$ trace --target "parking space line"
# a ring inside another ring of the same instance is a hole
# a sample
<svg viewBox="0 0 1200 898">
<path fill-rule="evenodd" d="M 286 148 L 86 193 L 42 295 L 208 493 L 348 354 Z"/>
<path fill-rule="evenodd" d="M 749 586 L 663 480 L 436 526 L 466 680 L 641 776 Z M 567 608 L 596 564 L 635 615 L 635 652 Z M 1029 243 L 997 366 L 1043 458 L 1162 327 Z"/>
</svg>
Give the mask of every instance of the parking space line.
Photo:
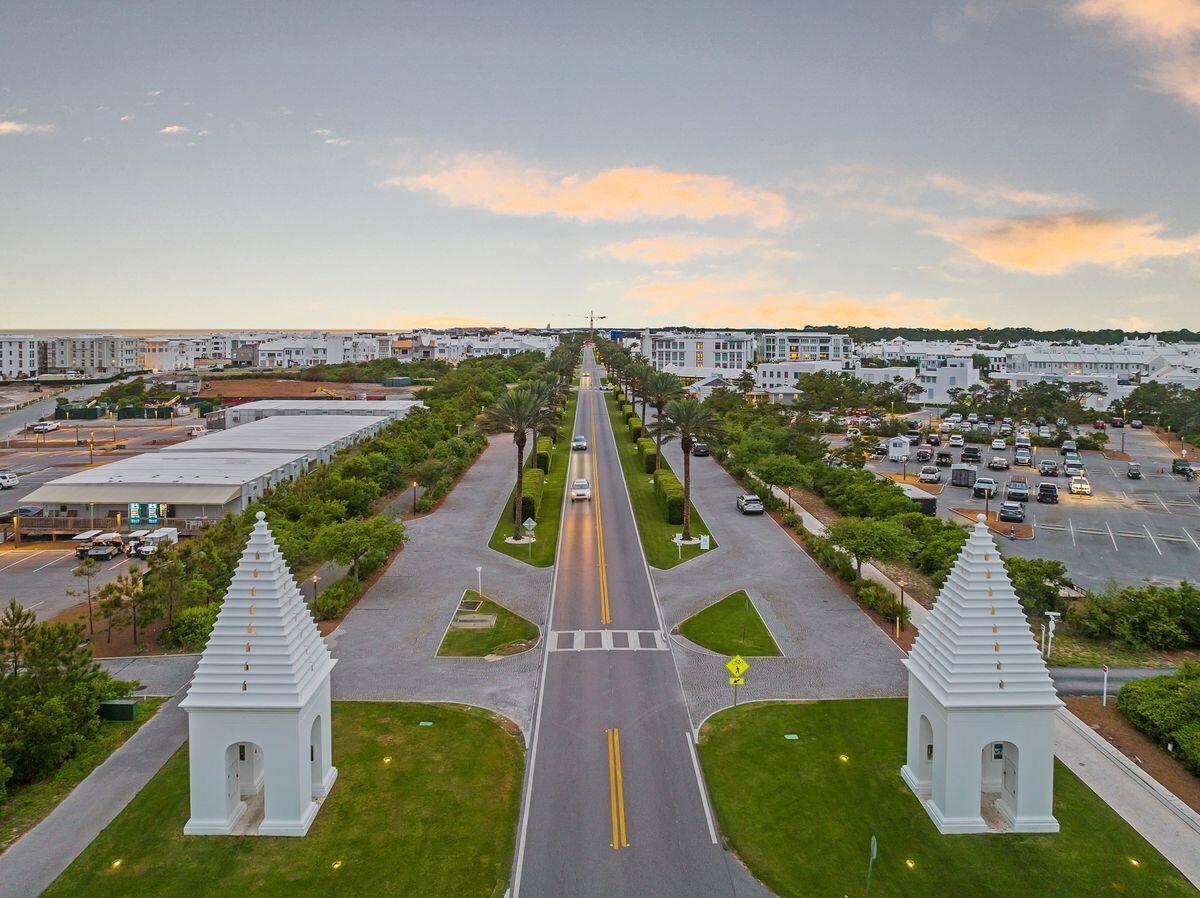
<svg viewBox="0 0 1200 898">
<path fill-rule="evenodd" d="M 123 565 L 129 562 L 130 558 L 127 557 L 106 569 L 105 568 L 105 572 L 110 572 Z"/>
<path fill-rule="evenodd" d="M 28 558 L 31 558 L 38 554 L 42 554 L 45 550 L 36 550 L 29 553 L 25 558 L 21 558 L 16 561 L 11 563 L 0 569 L 0 573 L 21 563 Z"/>
<path fill-rule="evenodd" d="M 1197 550 L 1200 551 L 1200 545 L 1187 529 L 1183 529 L 1183 533 Z"/>
<path fill-rule="evenodd" d="M 1114 535 L 1108 523 L 1109 522 L 1105 522 L 1105 526 L 1115 551 L 1119 551 L 1118 545 Z"/>
<path fill-rule="evenodd" d="M 1160 556 L 1163 554 L 1161 549 L 1158 544 L 1153 535 L 1145 525 L 1142 526 L 1145 531 L 1147 536 L 1151 541 Z"/>
<path fill-rule="evenodd" d="M 1067 519 L 1068 528 L 1070 532 L 1073 547 L 1077 546 L 1076 541 L 1075 530 L 1072 523 L 1070 518 Z"/>
<path fill-rule="evenodd" d="M 1174 513 L 1163 500 L 1159 494 L 1155 493 L 1155 497 L 1161 506 L 1170 514 Z"/>
<path fill-rule="evenodd" d="M 70 556 L 68 556 L 65 554 L 53 559 L 37 568 L 32 571 L 34 573 L 38 572 Z"/>
</svg>

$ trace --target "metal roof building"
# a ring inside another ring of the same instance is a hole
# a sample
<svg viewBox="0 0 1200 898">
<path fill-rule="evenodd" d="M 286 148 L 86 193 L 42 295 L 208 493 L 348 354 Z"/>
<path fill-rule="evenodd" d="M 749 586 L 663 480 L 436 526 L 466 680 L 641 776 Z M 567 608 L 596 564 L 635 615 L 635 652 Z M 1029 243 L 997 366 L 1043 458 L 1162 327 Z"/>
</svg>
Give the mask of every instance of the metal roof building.
<svg viewBox="0 0 1200 898">
<path fill-rule="evenodd" d="M 280 399 L 255 401 L 225 408 L 225 426 L 231 428 L 268 417 L 293 415 L 314 416 L 359 415 L 381 416 L 391 420 L 399 420 L 406 416 L 412 408 L 424 408 L 424 404 L 417 400 L 386 399 L 381 400 L 307 400 Z"/>
<path fill-rule="evenodd" d="M 164 449 L 163 454 L 196 455 L 217 452 L 305 452 L 311 464 L 325 464 L 340 450 L 376 434 L 392 422 L 387 416 L 365 415 L 298 416 L 281 415 L 261 419 L 222 431 L 210 432 Z"/>
</svg>

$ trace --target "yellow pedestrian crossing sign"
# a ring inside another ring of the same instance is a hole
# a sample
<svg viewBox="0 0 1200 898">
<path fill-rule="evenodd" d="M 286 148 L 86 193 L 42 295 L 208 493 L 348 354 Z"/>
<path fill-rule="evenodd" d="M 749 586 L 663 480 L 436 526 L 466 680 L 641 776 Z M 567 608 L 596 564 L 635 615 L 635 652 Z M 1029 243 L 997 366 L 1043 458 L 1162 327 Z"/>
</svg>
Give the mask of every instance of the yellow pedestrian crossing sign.
<svg viewBox="0 0 1200 898">
<path fill-rule="evenodd" d="M 736 655 L 725 665 L 727 669 L 734 678 L 742 678 L 745 673 L 749 669 L 750 665 L 742 656 Z"/>
</svg>

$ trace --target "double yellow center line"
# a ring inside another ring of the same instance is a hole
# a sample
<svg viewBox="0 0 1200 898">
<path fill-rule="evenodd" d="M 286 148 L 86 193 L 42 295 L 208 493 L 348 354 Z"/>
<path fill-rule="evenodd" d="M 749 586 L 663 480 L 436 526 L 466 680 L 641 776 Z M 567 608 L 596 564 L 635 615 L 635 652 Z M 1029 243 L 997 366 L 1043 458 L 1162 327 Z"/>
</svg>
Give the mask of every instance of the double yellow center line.
<svg viewBox="0 0 1200 898">
<path fill-rule="evenodd" d="M 592 442 L 591 450 L 593 481 L 593 504 L 595 515 L 601 609 L 601 624 L 612 624 L 612 613 L 609 599 L 604 541 L 598 465 L 596 417 L 596 395 L 604 396 L 594 391 L 589 391 L 589 412 Z"/>
<path fill-rule="evenodd" d="M 608 728 L 606 732 L 608 748 L 612 834 L 611 847 L 615 850 L 629 847 L 626 829 L 619 728 Z"/>
</svg>

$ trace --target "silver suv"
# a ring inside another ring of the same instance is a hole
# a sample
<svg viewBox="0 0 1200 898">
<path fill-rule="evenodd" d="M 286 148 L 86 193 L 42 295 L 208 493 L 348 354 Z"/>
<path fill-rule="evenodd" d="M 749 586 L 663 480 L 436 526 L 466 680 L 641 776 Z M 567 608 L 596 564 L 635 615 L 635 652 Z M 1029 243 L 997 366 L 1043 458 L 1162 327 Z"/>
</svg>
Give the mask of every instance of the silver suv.
<svg viewBox="0 0 1200 898">
<path fill-rule="evenodd" d="M 743 515 L 755 514 L 760 515 L 764 513 L 764 506 L 762 501 L 757 495 L 751 494 L 738 495 L 736 502 L 736 506 Z"/>
</svg>

